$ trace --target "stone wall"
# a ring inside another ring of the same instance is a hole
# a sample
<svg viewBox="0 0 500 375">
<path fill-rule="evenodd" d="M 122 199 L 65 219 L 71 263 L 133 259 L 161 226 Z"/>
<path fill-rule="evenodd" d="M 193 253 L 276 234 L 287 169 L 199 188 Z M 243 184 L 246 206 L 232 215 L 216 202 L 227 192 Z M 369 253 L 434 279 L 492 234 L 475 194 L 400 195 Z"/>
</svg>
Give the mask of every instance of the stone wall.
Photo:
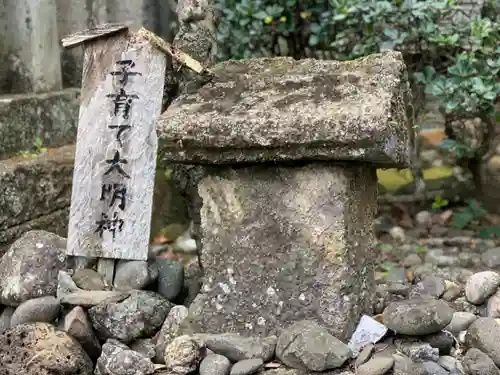
<svg viewBox="0 0 500 375">
<path fill-rule="evenodd" d="M 75 150 L 70 146 L 65 146 L 50 154 L 44 154 L 39 157 L 12 159 L 0 161 L 0 185 L 2 189 L 0 196 L 0 256 L 5 246 L 14 240 L 20 235 L 28 230 L 42 228 L 61 235 L 65 235 L 68 211 L 71 195 L 72 173 L 74 160 L 73 155 Z"/>
<path fill-rule="evenodd" d="M 78 121 L 80 90 L 76 88 L 68 88 L 68 89 L 38 94 L 34 93 L 11 95 L 0 98 L 0 160 L 7 159 L 17 154 L 21 151 L 32 151 L 34 140 L 39 136 L 43 141 L 43 147 L 58 147 L 73 143 L 76 135 Z"/>
<path fill-rule="evenodd" d="M 10 243 L 27 231 L 35 229 L 43 229 L 64 237 L 67 235 L 67 227 L 73 179 L 73 170 L 75 149 L 73 145 L 53 149 L 49 152 L 30 157 L 17 156 L 6 160 L 0 160 L 0 185 L 2 189 L 0 196 L 0 258 Z M 158 169 L 155 176 L 154 205 L 152 219 L 152 234 L 156 234 L 168 224 L 180 224 L 187 227 L 188 221 L 187 205 L 183 197 L 165 170 Z"/>
<path fill-rule="evenodd" d="M 0 56 L 3 62 L 0 72 L 0 94 L 32 92 L 45 92 L 60 89 L 64 87 L 79 87 L 80 83 L 82 56 L 82 47 L 69 51 L 63 51 L 60 45 L 60 39 L 66 35 L 106 22 L 128 22 L 132 30 L 144 26 L 168 40 L 172 40 L 175 17 L 175 0 L 9 0 L 1 0 L 0 5 Z"/>
</svg>

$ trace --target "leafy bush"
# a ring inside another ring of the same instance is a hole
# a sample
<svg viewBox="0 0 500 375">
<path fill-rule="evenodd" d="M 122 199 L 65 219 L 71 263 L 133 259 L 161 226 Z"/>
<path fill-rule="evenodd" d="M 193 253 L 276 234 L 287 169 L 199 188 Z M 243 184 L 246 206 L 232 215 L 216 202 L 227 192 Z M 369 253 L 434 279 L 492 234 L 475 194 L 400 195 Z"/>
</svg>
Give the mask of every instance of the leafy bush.
<svg viewBox="0 0 500 375">
<path fill-rule="evenodd" d="M 448 206 L 449 202 L 447 199 L 443 199 L 440 195 L 437 195 L 434 200 L 431 207 L 432 207 L 433 210 L 439 210 Z"/>
<path fill-rule="evenodd" d="M 500 92 L 500 46 L 498 42 L 500 38 L 500 21 L 487 18 L 473 20 L 470 25 L 448 27 L 443 30 L 441 36 L 434 38 L 444 50 L 453 51 L 453 55 L 447 54 L 443 56 L 453 61 L 443 72 L 437 72 L 433 66 L 426 66 L 423 71 L 414 74 L 418 81 L 424 83 L 429 93 L 443 100 L 442 108 L 446 114 L 453 114 L 457 117 L 468 117 L 476 115 L 483 116 L 493 116 L 495 108 L 495 103 Z"/>
<path fill-rule="evenodd" d="M 467 206 L 460 211 L 455 211 L 453 214 L 453 223 L 456 228 L 463 229 L 474 220 L 486 217 L 488 213 L 475 199 L 471 199 L 467 201 Z"/>
<path fill-rule="evenodd" d="M 477 116 L 490 121 L 499 115 L 494 113 L 500 90 L 500 44 L 500 20 L 498 0 L 491 0 L 482 17 L 471 22 L 443 22 L 458 12 L 452 0 L 405 0 L 383 1 L 361 0 L 216 0 L 216 6 L 221 14 L 217 35 L 220 60 L 282 55 L 287 55 L 298 59 L 306 57 L 312 52 L 319 56 L 325 51 L 328 58 L 340 60 L 351 59 L 390 49 L 402 51 L 412 76 L 412 83 L 424 86 L 425 90 L 440 99 L 442 112 L 449 118 L 468 118 Z"/>
<path fill-rule="evenodd" d="M 467 199 L 467 205 L 461 209 L 453 211 L 453 226 L 460 229 L 463 229 L 469 226 L 475 222 L 479 224 L 482 220 L 487 222 L 488 212 L 476 199 Z M 479 237 L 485 239 L 496 238 L 500 238 L 500 225 L 486 225 L 482 224 L 479 229 Z"/>
</svg>

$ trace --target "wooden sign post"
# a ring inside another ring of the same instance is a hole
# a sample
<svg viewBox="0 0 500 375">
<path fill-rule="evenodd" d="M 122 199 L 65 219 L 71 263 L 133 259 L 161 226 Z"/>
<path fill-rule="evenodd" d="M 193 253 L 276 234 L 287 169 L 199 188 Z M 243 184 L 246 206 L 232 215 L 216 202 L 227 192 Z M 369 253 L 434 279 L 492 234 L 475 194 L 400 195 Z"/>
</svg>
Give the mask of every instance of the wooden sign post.
<svg viewBox="0 0 500 375">
<path fill-rule="evenodd" d="M 109 24 L 74 34 L 63 39 L 63 47 L 73 47 L 84 44 L 84 58 L 80 108 L 67 245 L 67 256 L 98 258 L 98 270 L 112 284 L 115 259 L 136 260 L 147 260 L 150 234 L 150 225 L 157 152 L 157 140 L 155 121 L 161 111 L 166 60 L 165 54 L 145 37 L 144 31 L 133 34 L 123 25 Z"/>
</svg>

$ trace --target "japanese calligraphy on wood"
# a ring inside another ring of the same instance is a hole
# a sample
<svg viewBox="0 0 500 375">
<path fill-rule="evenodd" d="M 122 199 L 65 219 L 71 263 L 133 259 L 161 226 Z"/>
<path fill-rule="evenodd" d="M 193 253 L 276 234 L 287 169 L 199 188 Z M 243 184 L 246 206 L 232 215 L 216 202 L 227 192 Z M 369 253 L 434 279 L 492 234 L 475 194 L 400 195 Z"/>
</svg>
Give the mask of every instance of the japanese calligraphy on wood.
<svg viewBox="0 0 500 375">
<path fill-rule="evenodd" d="M 86 43 L 85 49 L 80 108 L 67 245 L 67 255 L 91 258 L 105 258 L 135 260 L 147 260 L 148 252 L 157 146 L 155 119 L 160 115 L 166 62 L 164 54 L 139 35 L 130 33 L 126 30 L 118 32 L 114 30 L 112 35 L 103 36 Z"/>
</svg>

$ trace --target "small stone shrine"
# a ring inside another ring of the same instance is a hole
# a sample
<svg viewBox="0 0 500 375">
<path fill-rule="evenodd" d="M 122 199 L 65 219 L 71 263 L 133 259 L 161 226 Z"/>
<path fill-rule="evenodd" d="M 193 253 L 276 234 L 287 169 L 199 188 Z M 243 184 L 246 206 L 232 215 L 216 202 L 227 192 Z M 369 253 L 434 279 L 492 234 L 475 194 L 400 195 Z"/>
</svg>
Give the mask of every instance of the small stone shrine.
<svg viewBox="0 0 500 375">
<path fill-rule="evenodd" d="M 236 332 L 246 335 L 271 335 L 301 319 L 312 319 L 326 327 L 340 339 L 347 339 L 352 334 L 361 315 L 370 312 L 375 289 L 372 265 L 374 258 L 372 224 L 376 210 L 377 185 L 376 168 L 408 166 L 413 139 L 411 96 L 406 67 L 400 53 L 393 51 L 346 62 L 307 59 L 298 61 L 288 58 L 269 58 L 224 62 L 211 68 L 214 79 L 196 91 L 182 93 L 157 120 L 160 159 L 170 162 L 206 165 L 208 172 L 197 188 L 203 203 L 201 211 L 201 262 L 204 272 L 203 289 L 190 307 L 187 326 L 193 332 Z"/>
</svg>

